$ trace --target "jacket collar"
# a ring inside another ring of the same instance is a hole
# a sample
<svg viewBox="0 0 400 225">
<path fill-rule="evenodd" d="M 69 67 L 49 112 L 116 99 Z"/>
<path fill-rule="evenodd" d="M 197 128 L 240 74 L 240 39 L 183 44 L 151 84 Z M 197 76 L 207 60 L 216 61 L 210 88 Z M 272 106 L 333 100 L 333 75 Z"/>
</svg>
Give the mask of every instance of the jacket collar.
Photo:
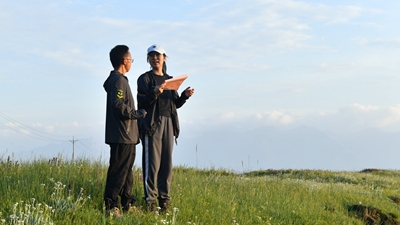
<svg viewBox="0 0 400 225">
<path fill-rule="evenodd" d="M 153 76 L 158 76 L 160 75 L 156 75 L 153 71 L 154 70 L 150 70 L 149 73 Z M 173 77 L 167 74 L 162 75 L 165 76 L 167 76 L 167 79 L 169 79 Z"/>
<path fill-rule="evenodd" d="M 115 75 L 123 77 L 128 80 L 128 77 L 124 75 L 118 71 L 117 70 L 113 70 L 112 72 L 111 70 L 111 74 L 115 74 Z"/>
</svg>

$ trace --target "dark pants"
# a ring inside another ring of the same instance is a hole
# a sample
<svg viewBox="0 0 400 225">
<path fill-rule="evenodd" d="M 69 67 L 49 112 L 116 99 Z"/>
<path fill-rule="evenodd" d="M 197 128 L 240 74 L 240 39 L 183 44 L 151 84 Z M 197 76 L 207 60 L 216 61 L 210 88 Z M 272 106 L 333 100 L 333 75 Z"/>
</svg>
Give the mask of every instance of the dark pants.
<svg viewBox="0 0 400 225">
<path fill-rule="evenodd" d="M 144 190 L 145 198 L 147 202 L 155 203 L 157 196 L 157 191 L 158 188 L 158 196 L 160 207 L 165 203 L 169 203 L 171 199 L 169 194 L 172 177 L 172 168 L 173 140 L 174 138 L 172 120 L 168 117 L 161 117 L 161 122 L 153 136 L 142 135 L 143 153 L 143 162 L 142 162 Z M 157 189 L 156 190 L 156 181 L 157 183 Z"/>
<path fill-rule="evenodd" d="M 124 209 L 129 210 L 129 204 L 133 204 L 137 199 L 131 195 L 132 191 L 133 183 L 133 174 L 132 169 L 134 162 L 136 153 L 136 149 L 134 144 L 110 144 L 110 158 L 105 189 L 104 198 L 106 209 L 110 209 L 114 207 L 118 207 L 118 194 L 121 198 L 121 204 Z"/>
</svg>

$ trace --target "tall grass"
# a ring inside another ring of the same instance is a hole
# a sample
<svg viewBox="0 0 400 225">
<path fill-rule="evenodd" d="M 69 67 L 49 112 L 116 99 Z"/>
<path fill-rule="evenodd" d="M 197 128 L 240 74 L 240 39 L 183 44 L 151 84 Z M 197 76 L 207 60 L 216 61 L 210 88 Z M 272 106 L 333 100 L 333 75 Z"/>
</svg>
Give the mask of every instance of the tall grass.
<svg viewBox="0 0 400 225">
<path fill-rule="evenodd" d="M 212 224 L 363 224 L 362 218 L 350 209 L 355 205 L 362 205 L 380 210 L 397 220 L 400 215 L 400 207 L 392 201 L 392 197 L 400 197 L 400 172 L 391 170 L 373 171 L 369 173 L 307 170 L 258 171 L 242 174 L 222 169 L 196 169 L 179 166 L 174 168 L 171 188 L 172 204 L 171 212 L 162 214 L 148 212 L 143 198 L 142 176 L 140 168 L 134 168 L 134 187 L 133 192 L 140 200 L 134 204 L 140 209 L 136 212 L 124 214 L 122 219 L 108 216 L 104 209 L 103 197 L 107 166 L 100 162 L 81 159 L 75 163 L 59 160 L 35 160 L 25 163 L 2 159 L 0 166 L 0 224 L 18 224 L 10 218 L 17 213 L 19 204 L 19 211 L 25 214 L 32 212 L 32 207 L 39 208 L 41 213 L 35 211 L 36 215 L 46 217 L 49 224 Z M 31 205 L 31 212 L 24 212 L 26 205 Z M 24 220 L 24 224 L 39 224 L 39 222 L 33 223 Z"/>
</svg>

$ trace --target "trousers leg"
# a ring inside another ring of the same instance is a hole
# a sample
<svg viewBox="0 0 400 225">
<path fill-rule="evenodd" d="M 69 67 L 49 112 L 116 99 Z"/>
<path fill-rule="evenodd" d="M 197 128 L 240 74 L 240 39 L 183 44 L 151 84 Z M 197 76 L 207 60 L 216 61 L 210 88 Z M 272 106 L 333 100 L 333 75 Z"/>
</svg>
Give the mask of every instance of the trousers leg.
<svg viewBox="0 0 400 225">
<path fill-rule="evenodd" d="M 162 141 L 162 145 L 161 158 L 160 167 L 157 179 L 157 183 L 159 196 L 159 201 L 161 208 L 164 203 L 168 203 L 171 199 L 169 193 L 172 180 L 172 171 L 173 167 L 172 160 L 173 150 L 174 138 L 172 120 L 170 117 L 163 117 L 163 122 L 165 125 L 163 130 Z"/>
<path fill-rule="evenodd" d="M 142 136 L 143 154 L 143 160 L 142 164 L 143 170 L 143 178 L 145 197 L 146 201 L 155 202 L 157 198 L 157 192 L 159 200 L 167 204 L 171 198 L 169 193 L 172 177 L 172 163 L 173 141 L 174 136 L 173 131 L 172 119 L 168 117 L 161 117 L 161 122 L 152 136 L 144 135 Z M 157 189 L 156 186 L 156 181 L 157 183 Z"/>
<path fill-rule="evenodd" d="M 142 141 L 143 149 L 142 167 L 143 171 L 143 175 L 144 193 L 146 201 L 154 203 L 156 201 L 157 197 L 156 180 L 161 158 L 160 150 L 161 148 L 161 140 L 159 137 L 160 129 L 157 129 L 153 136 L 143 135 Z"/>
<path fill-rule="evenodd" d="M 132 195 L 133 181 L 133 172 L 132 170 L 136 155 L 136 146 L 132 145 L 129 158 L 131 159 L 131 162 L 129 162 L 129 166 L 128 171 L 126 177 L 125 184 L 124 184 L 122 189 L 119 194 L 121 197 L 121 203 L 122 207 L 126 210 L 129 209 L 129 204 L 133 205 L 136 201 L 136 197 Z"/>
<path fill-rule="evenodd" d="M 132 167 L 134 162 L 136 150 L 135 145 L 131 144 L 110 144 L 110 158 L 105 189 L 104 198 L 105 204 L 107 209 L 118 207 L 118 195 L 126 194 L 131 192 L 133 181 Z"/>
</svg>

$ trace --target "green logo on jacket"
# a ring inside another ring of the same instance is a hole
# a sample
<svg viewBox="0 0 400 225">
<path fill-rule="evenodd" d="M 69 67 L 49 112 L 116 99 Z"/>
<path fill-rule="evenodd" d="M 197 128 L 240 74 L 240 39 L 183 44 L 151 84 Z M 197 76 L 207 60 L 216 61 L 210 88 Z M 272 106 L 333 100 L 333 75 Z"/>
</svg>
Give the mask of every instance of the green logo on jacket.
<svg viewBox="0 0 400 225">
<path fill-rule="evenodd" d="M 122 89 L 117 89 L 117 97 L 121 99 L 124 97 L 124 93 Z"/>
</svg>

